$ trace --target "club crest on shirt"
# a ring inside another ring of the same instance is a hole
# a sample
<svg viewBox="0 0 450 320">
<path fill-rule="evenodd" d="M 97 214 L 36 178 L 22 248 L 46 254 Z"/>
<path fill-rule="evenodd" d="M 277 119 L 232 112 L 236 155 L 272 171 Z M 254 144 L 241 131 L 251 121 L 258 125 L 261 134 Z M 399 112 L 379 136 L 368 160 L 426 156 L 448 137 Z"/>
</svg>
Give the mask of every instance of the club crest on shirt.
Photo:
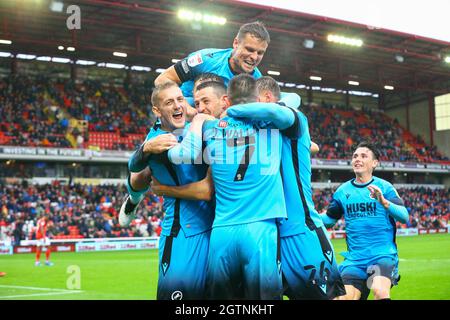
<svg viewBox="0 0 450 320">
<path fill-rule="evenodd" d="M 202 63 L 203 63 L 203 61 L 202 57 L 200 53 L 198 53 L 188 58 L 188 62 L 187 63 L 190 67 L 194 67 Z"/>
</svg>

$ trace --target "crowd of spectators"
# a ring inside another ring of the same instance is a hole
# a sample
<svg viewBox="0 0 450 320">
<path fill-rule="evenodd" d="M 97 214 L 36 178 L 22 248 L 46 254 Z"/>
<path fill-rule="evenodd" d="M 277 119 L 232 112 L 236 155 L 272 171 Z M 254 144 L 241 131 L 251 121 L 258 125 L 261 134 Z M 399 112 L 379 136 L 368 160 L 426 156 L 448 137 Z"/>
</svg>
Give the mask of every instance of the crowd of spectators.
<svg viewBox="0 0 450 320">
<path fill-rule="evenodd" d="M 347 108 L 343 106 L 327 104 L 323 101 L 320 106 L 311 104 L 309 105 L 304 105 L 302 109 L 309 121 L 311 139 L 320 145 L 320 152 L 314 157 L 324 159 L 348 159 L 352 152 L 352 148 L 360 139 L 369 138 L 380 147 L 380 161 L 421 162 L 422 160 L 414 153 L 416 152 L 425 159 L 426 162 L 433 162 L 436 160 L 441 160 L 448 161 L 450 158 L 442 156 L 435 147 L 425 147 L 417 150 L 412 146 L 405 142 L 403 130 L 396 119 L 392 120 L 384 114 L 380 112 L 375 112 L 368 109 L 360 110 L 355 110 Z M 424 141 L 418 140 L 419 145 Z"/>
<path fill-rule="evenodd" d="M 86 120 L 89 124 L 89 131 L 108 132 L 117 132 L 123 135 L 130 133 L 139 133 L 146 134 L 150 126 L 155 120 L 151 111 L 150 96 L 152 88 L 151 84 L 147 82 L 141 85 L 130 83 L 126 83 L 121 90 L 113 85 L 105 85 L 97 81 L 87 80 L 80 84 L 76 84 L 71 81 L 66 81 L 63 85 L 65 90 L 60 90 L 57 99 L 58 103 L 64 105 L 71 117 L 81 120 Z"/>
<path fill-rule="evenodd" d="M 93 132 L 112 132 L 123 138 L 129 134 L 141 134 L 143 139 L 155 119 L 151 109 L 150 96 L 153 84 L 151 79 L 140 84 L 125 80 L 123 87 L 92 80 L 77 82 L 70 80 L 52 80 L 43 76 L 32 79 L 23 75 L 16 75 L 0 80 L 0 133 L 8 137 L 8 141 L 2 142 L 10 145 L 27 146 L 72 147 L 65 134 L 72 134 L 76 142 L 74 146 L 80 148 L 89 146 L 89 134 Z M 413 141 L 406 141 L 404 131 L 396 119 L 392 120 L 383 113 L 368 109 L 356 110 L 350 107 L 323 102 L 319 105 L 315 104 L 304 105 L 302 110 L 308 118 L 312 140 L 320 146 L 320 151 L 315 157 L 325 159 L 348 159 L 353 145 L 362 139 L 370 137 L 380 147 L 381 159 L 386 161 L 421 162 L 449 161 L 449 158 L 439 153 L 436 147 L 427 146 L 420 136 Z M 69 127 L 70 119 L 87 121 L 87 131 L 83 132 Z M 112 143 L 111 148 L 118 150 L 129 150 L 131 145 L 118 140 Z M 141 141 L 132 141 L 136 145 Z"/>
<path fill-rule="evenodd" d="M 161 229 L 161 222 L 164 217 L 162 198 L 156 196 L 150 192 L 137 211 L 137 219 L 127 228 L 121 228 L 118 223 L 118 212 L 126 193 L 125 185 L 99 185 L 95 186 L 78 184 L 70 185 L 62 185 L 58 182 L 42 185 L 30 185 L 26 182 L 19 184 L 7 184 L 0 182 L 0 241 L 10 238 L 16 245 L 22 240 L 34 240 L 36 223 L 42 213 L 47 213 L 51 215 L 49 231 L 50 237 L 73 236 L 74 227 L 78 236 L 84 238 L 125 237 L 136 237 L 159 236 Z M 448 196 L 450 189 L 434 189 L 420 187 L 412 189 L 398 189 L 399 194 L 404 201 L 410 216 L 408 223 L 404 224 L 397 223 L 397 228 L 435 228 L 446 227 L 450 213 L 450 201 Z M 325 212 L 330 202 L 334 189 L 315 189 L 313 199 L 319 213 Z M 345 222 L 343 218 L 335 224 L 334 230 L 345 230 Z"/>
<path fill-rule="evenodd" d="M 54 80 L 41 76 L 33 79 L 22 75 L 16 75 L 0 80 L 0 132 L 9 139 L 4 143 L 9 145 L 71 148 L 72 146 L 66 136 L 67 132 L 73 135 L 77 143 L 76 147 L 85 147 L 89 141 L 89 132 L 113 132 L 123 136 L 130 134 L 141 134 L 143 138 L 156 119 L 151 110 L 150 99 L 151 87 L 150 83 L 139 84 L 127 83 L 122 89 L 112 85 L 106 85 L 94 80 L 86 80 L 81 83 L 75 83 L 70 80 Z M 88 131 L 84 132 L 69 127 L 70 119 L 85 120 L 88 124 Z M 124 149 L 124 145 L 119 142 L 114 145 L 114 149 Z"/>
<path fill-rule="evenodd" d="M 0 130 L 6 136 L 11 137 L 8 144 L 22 146 L 40 146 L 44 147 L 48 146 L 71 147 L 70 143 L 64 137 L 65 131 L 64 122 L 58 120 L 58 110 L 51 101 L 51 97 L 54 92 L 54 88 L 43 78 L 39 77 L 33 80 L 27 77 L 15 76 L 0 80 Z"/>
<path fill-rule="evenodd" d="M 420 135 L 418 135 L 417 138 L 418 142 L 423 146 L 418 148 L 417 147 L 417 151 L 420 156 L 423 157 L 425 162 L 432 162 L 436 160 L 440 160 L 447 161 L 449 160 L 449 158 L 443 155 L 438 151 L 436 146 L 430 146 L 425 143 Z"/>
<path fill-rule="evenodd" d="M 449 200 L 450 189 L 437 189 L 433 190 L 428 188 L 419 187 L 412 189 L 399 189 L 399 195 L 404 201 L 409 213 L 410 218 L 407 224 L 401 227 L 415 228 L 419 227 L 426 228 L 433 228 L 446 227 L 450 212 L 450 198 Z"/>
<path fill-rule="evenodd" d="M 25 181 L 21 184 L 5 184 L 0 182 L 0 240 L 6 240 L 9 236 L 17 245 L 22 239 L 34 240 L 36 222 L 44 212 L 49 214 L 51 223 L 48 230 L 51 237 L 76 235 L 81 238 L 127 237 L 143 237 L 159 235 L 161 230 L 161 221 L 164 215 L 161 198 L 149 193 L 145 200 L 141 204 L 137 212 L 137 219 L 127 228 L 121 228 L 118 223 L 118 212 L 126 194 L 126 189 L 124 185 L 99 185 L 95 186 L 78 184 L 68 185 L 62 185 L 56 181 L 51 184 L 39 185 L 29 185 Z M 76 227 L 73 235 L 73 227 Z"/>
</svg>

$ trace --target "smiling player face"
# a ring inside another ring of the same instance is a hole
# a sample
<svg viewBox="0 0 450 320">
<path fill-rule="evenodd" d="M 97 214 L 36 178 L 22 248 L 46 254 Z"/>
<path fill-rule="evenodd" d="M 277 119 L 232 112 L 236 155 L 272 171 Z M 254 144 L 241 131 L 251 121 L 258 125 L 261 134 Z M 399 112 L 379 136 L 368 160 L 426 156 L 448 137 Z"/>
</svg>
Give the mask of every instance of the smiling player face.
<svg viewBox="0 0 450 320">
<path fill-rule="evenodd" d="M 168 88 L 161 92 L 159 105 L 153 107 L 153 111 L 156 116 L 161 119 L 161 127 L 166 131 L 172 132 L 174 130 L 183 128 L 185 126 L 186 118 L 186 101 L 179 87 L 173 86 Z"/>
<path fill-rule="evenodd" d="M 261 61 L 266 51 L 268 46 L 267 42 L 247 33 L 242 40 L 235 38 L 233 44 L 233 52 L 230 61 L 233 71 L 237 73 L 252 73 Z"/>
<path fill-rule="evenodd" d="M 226 109 L 227 104 L 226 95 L 217 95 L 214 89 L 210 87 L 207 87 L 197 91 L 194 93 L 195 105 L 198 112 L 211 115 L 217 118 L 219 118 L 222 112 Z"/>
<path fill-rule="evenodd" d="M 376 160 L 371 150 L 365 147 L 357 148 L 353 154 L 351 163 L 354 173 L 359 176 L 366 175 L 371 175 L 378 163 L 378 160 Z"/>
</svg>

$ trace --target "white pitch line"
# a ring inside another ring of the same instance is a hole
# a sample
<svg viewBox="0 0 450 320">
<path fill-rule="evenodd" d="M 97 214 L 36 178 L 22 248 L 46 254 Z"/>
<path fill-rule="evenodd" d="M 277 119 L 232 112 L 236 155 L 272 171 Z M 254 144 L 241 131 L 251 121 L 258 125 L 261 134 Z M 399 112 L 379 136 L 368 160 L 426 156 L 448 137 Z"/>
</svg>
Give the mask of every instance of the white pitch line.
<svg viewBox="0 0 450 320">
<path fill-rule="evenodd" d="M 24 286 L 4 285 L 0 285 L 0 288 L 22 289 L 28 290 L 45 291 L 53 291 L 55 292 L 46 293 L 24 294 L 20 295 L 4 296 L 0 296 L 0 300 L 3 299 L 20 298 L 24 297 L 41 296 L 60 295 L 67 294 L 74 294 L 83 292 L 84 291 L 76 290 L 59 289 L 51 288 L 46 288 L 36 287 Z"/>
<path fill-rule="evenodd" d="M 46 288 L 36 287 L 22 286 L 4 285 L 0 285 L 0 288 L 7 288 L 24 289 L 33 290 L 52 291 L 63 291 L 74 292 L 78 292 L 79 290 L 58 289 L 54 288 Z"/>
<path fill-rule="evenodd" d="M 84 291 L 75 291 L 73 292 L 58 292 L 44 293 L 40 293 L 23 295 L 5 296 L 0 296 L 0 300 L 5 299 L 20 298 L 24 297 L 41 296 L 59 295 L 68 294 L 80 293 Z"/>
</svg>

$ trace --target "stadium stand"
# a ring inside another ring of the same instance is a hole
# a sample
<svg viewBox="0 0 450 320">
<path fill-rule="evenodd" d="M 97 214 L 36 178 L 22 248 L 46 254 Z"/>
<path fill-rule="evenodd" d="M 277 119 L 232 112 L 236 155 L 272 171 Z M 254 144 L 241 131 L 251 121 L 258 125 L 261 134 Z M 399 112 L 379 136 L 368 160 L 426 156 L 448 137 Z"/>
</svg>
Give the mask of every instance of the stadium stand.
<svg viewBox="0 0 450 320">
<path fill-rule="evenodd" d="M 324 102 L 320 105 L 314 104 L 303 105 L 303 109 L 309 120 L 312 140 L 319 144 L 321 148 L 315 158 L 332 159 L 346 159 L 351 152 L 351 149 L 355 142 L 359 141 L 365 138 L 371 138 L 380 146 L 381 152 L 380 160 L 385 161 L 416 162 L 448 162 L 449 158 L 444 156 L 437 151 L 436 147 L 427 146 L 420 137 L 415 137 L 404 128 L 401 127 L 396 119 L 392 119 L 383 113 L 372 111 L 368 109 L 362 110 L 355 110 L 346 108 L 343 106 L 328 104 Z"/>
<path fill-rule="evenodd" d="M 12 236 L 16 244 L 21 240 L 32 240 L 34 236 L 34 227 L 41 212 L 46 212 L 51 214 L 52 225 L 49 229 L 53 239 L 59 239 L 133 237 L 159 235 L 161 230 L 160 223 L 164 216 L 162 205 L 162 199 L 150 193 L 140 207 L 137 213 L 137 220 L 127 229 L 119 227 L 117 216 L 125 189 L 125 185 L 105 185 L 93 186 L 77 184 L 71 185 L 63 185 L 56 182 L 47 185 L 10 184 L 6 185 L 0 182 L 0 241 Z M 450 201 L 448 196 L 450 189 L 434 189 L 422 187 L 418 187 L 411 189 L 399 188 L 398 192 L 404 201 L 411 217 L 407 224 L 397 224 L 397 228 L 435 228 L 446 227 L 450 214 Z M 314 196 L 314 202 L 319 212 L 325 211 L 335 190 L 331 188 L 315 189 Z M 345 230 L 345 222 L 341 220 L 335 225 L 334 230 Z"/>
<path fill-rule="evenodd" d="M 75 147 L 123 150 L 131 150 L 141 141 L 154 121 L 150 106 L 146 100 L 149 96 L 143 92 L 150 92 L 150 88 L 145 89 L 145 84 L 139 87 L 127 85 L 119 89 L 111 85 L 105 86 L 96 81 L 87 80 L 77 85 L 71 81 L 52 81 L 44 77 L 31 78 L 22 75 L 9 77 L 0 81 L 0 115 L 2 120 L 0 124 L 0 145 L 11 145 L 69 148 Z"/>
<path fill-rule="evenodd" d="M 78 83 L 68 80 L 54 81 L 42 76 L 32 78 L 22 75 L 9 77 L 0 81 L 0 145 L 28 146 L 114 150 L 133 150 L 142 140 L 155 119 L 149 101 L 150 83 L 135 85 L 125 82 L 123 87 L 102 84 L 100 81 L 88 80 Z M 307 104 L 302 108 L 310 120 L 312 139 L 322 148 L 316 157 L 326 159 L 346 159 L 351 152 L 351 147 L 355 142 L 368 137 L 374 138 L 381 148 L 381 160 L 406 162 L 449 163 L 449 158 L 442 155 L 435 146 L 427 146 L 420 136 L 415 136 L 400 125 L 396 119 L 389 118 L 386 114 L 368 109 L 357 110 L 323 102 L 321 105 Z"/>
<path fill-rule="evenodd" d="M 137 212 L 137 218 L 129 228 L 121 228 L 118 223 L 118 209 L 123 199 L 122 198 L 126 191 L 124 185 L 103 185 L 93 186 L 76 184 L 72 185 L 62 185 L 56 181 L 51 184 L 39 185 L 29 185 L 25 182 L 21 184 L 5 184 L 0 181 L 0 240 L 4 240 L 8 237 L 12 237 L 17 245 L 22 240 L 33 240 L 35 235 L 35 227 L 41 213 L 50 213 L 52 224 L 49 229 L 52 239 L 58 239 L 133 237 L 146 237 L 155 235 L 159 236 L 161 219 L 163 218 L 162 199 L 150 193 Z"/>
</svg>

